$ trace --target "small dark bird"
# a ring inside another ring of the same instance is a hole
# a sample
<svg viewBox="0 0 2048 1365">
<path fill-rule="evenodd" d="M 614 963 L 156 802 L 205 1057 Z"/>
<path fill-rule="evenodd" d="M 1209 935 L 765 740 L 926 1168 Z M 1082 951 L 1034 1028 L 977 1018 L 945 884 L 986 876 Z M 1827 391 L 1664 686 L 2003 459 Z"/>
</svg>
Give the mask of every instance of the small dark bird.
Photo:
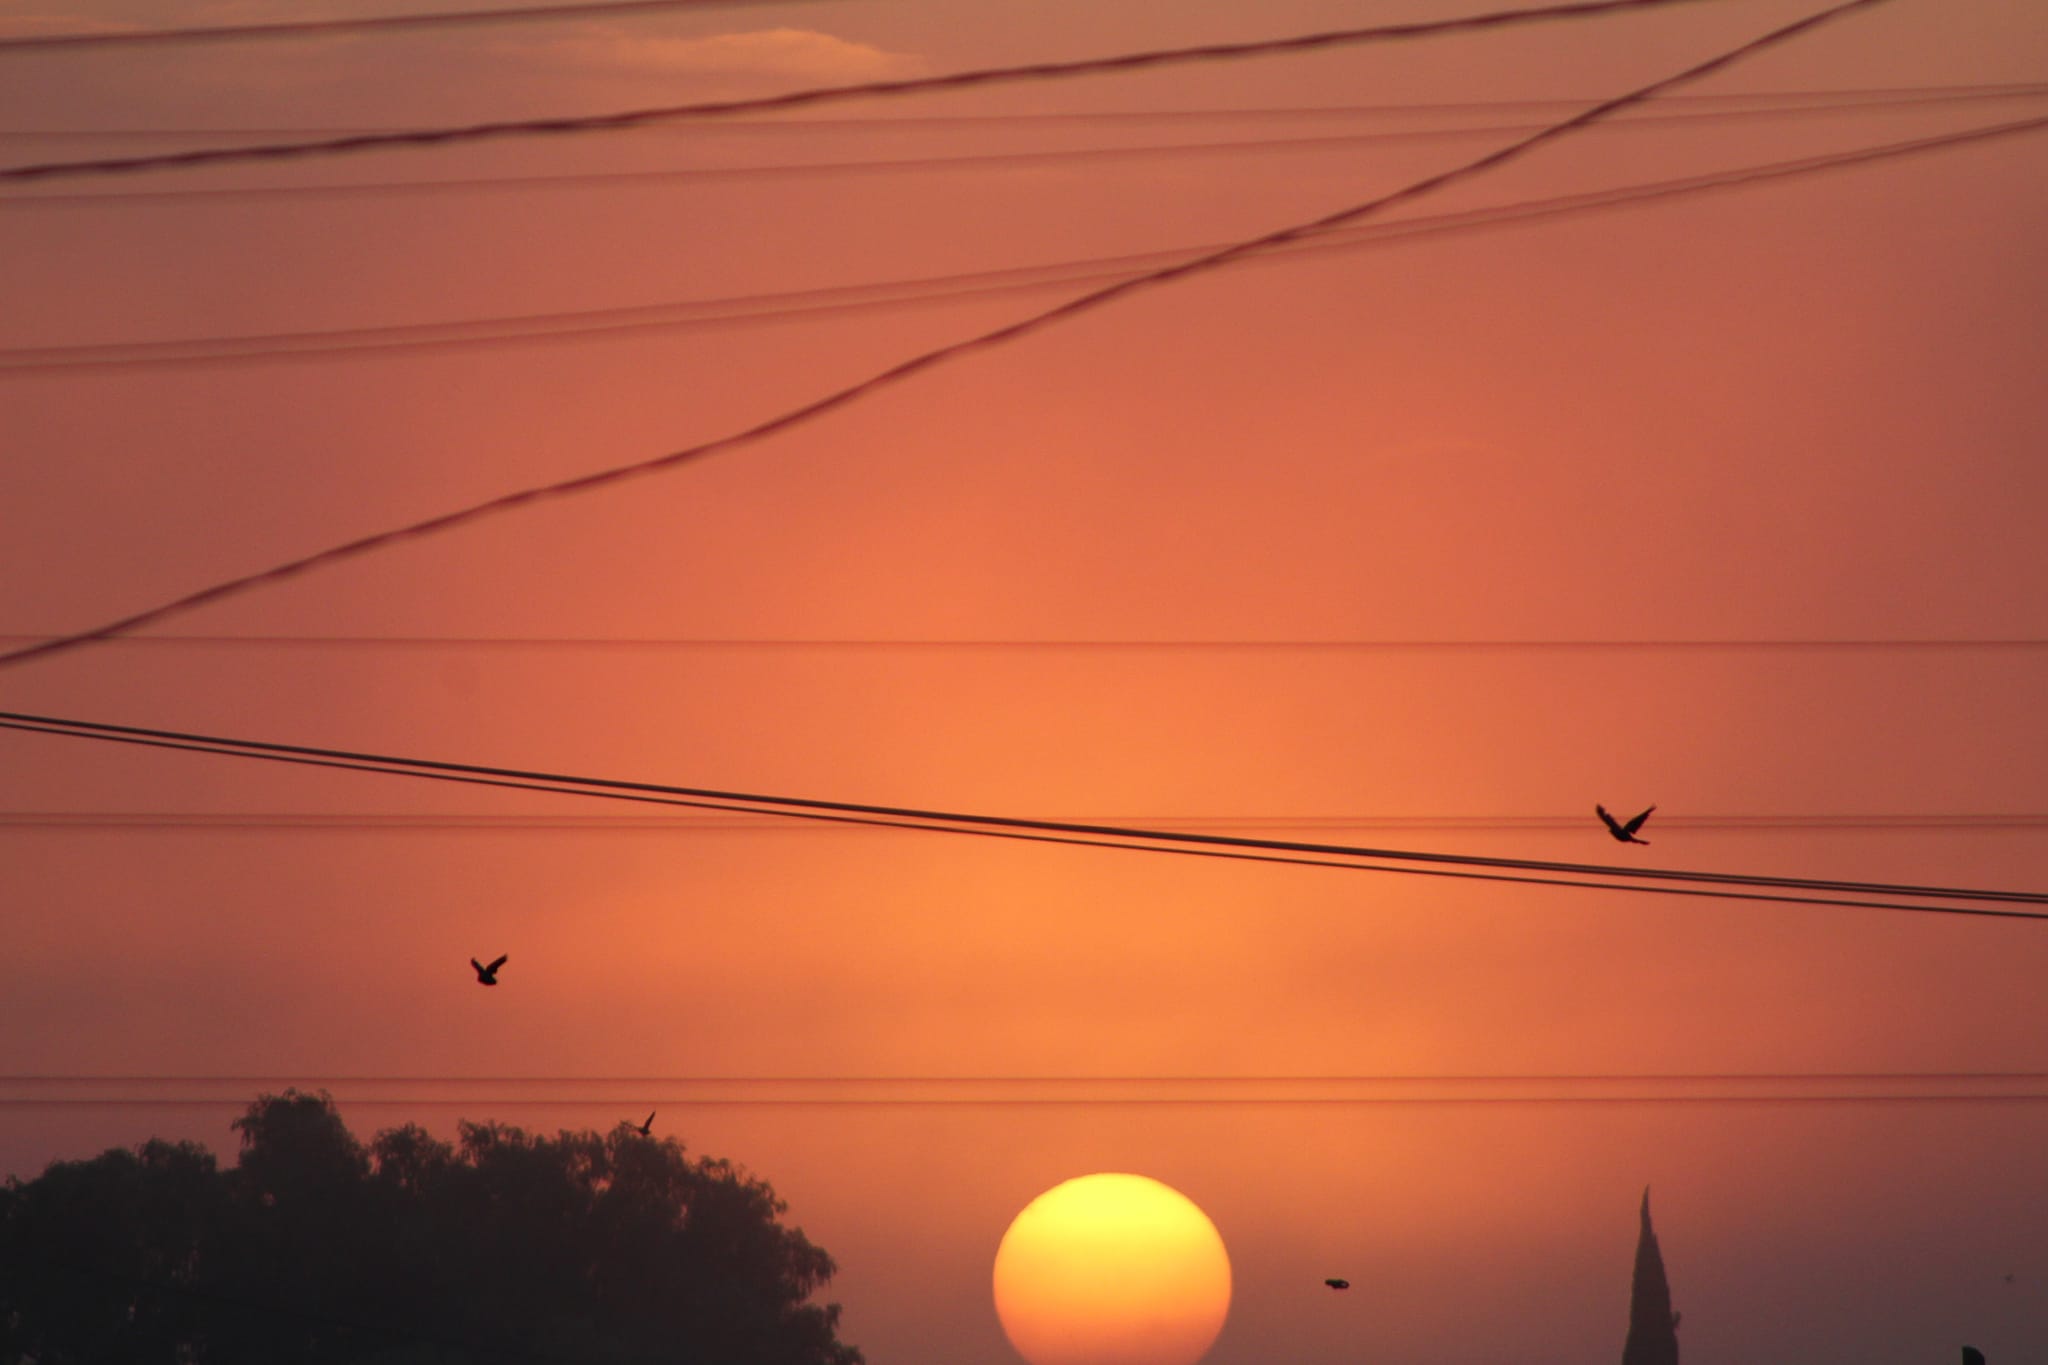
<svg viewBox="0 0 2048 1365">
<path fill-rule="evenodd" d="M 1613 838 L 1622 842 L 1647 845 L 1649 841 L 1636 837 L 1636 833 L 1655 809 L 1654 805 L 1638 814 L 1624 824 L 1620 823 L 1601 805 L 1596 804 L 1596 812 Z"/>
<path fill-rule="evenodd" d="M 1328 1278 L 1323 1282 L 1329 1287 L 1334 1290 L 1344 1290 L 1349 1288 L 1349 1280 L 1338 1278 Z"/>
<path fill-rule="evenodd" d="M 652 1123 L 655 1116 L 655 1111 L 650 1111 L 648 1118 L 636 1127 L 642 1136 L 651 1136 Z"/>
<path fill-rule="evenodd" d="M 470 959 L 471 964 L 476 973 L 478 982 L 489 987 L 497 984 L 496 973 L 507 961 L 509 955 L 501 955 L 486 966 L 478 962 L 475 958 Z"/>
<path fill-rule="evenodd" d="M 1962 1351 L 1962 1365 L 1986 1365 L 1986 1358 L 1983 1353 L 1970 1346 L 1963 1346 Z"/>
</svg>

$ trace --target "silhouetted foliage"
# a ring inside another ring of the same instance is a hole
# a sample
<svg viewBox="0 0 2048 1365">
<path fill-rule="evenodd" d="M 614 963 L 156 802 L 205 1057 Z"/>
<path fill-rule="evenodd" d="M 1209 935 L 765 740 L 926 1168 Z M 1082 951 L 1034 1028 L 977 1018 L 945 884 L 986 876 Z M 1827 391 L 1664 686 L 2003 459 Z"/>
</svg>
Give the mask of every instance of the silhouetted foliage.
<svg viewBox="0 0 2048 1365">
<path fill-rule="evenodd" d="M 1623 1365 L 1677 1365 L 1679 1356 L 1676 1332 L 1680 1316 L 1672 1310 L 1669 1285 L 1649 1211 L 1649 1193 L 1646 1187 L 1641 1204 L 1639 1239 L 1633 1275 L 1629 1329 L 1624 1348 Z"/>
<path fill-rule="evenodd" d="M 768 1186 L 722 1160 L 686 1158 L 680 1142 L 643 1136 L 636 1125 L 538 1138 L 504 1125 L 463 1123 L 453 1145 L 410 1125 L 381 1132 L 365 1147 L 346 1130 L 328 1096 L 290 1092 L 259 1098 L 235 1124 L 243 1144 L 236 1166 L 222 1171 L 203 1146 L 157 1142 L 52 1166 L 39 1178 L 0 1187 L 0 1362 L 46 1365 L 484 1365 L 531 1360 L 613 1365 L 861 1365 L 859 1352 L 836 1341 L 838 1307 L 805 1302 L 836 1270 L 829 1256 L 777 1220 L 785 1209 Z"/>
</svg>

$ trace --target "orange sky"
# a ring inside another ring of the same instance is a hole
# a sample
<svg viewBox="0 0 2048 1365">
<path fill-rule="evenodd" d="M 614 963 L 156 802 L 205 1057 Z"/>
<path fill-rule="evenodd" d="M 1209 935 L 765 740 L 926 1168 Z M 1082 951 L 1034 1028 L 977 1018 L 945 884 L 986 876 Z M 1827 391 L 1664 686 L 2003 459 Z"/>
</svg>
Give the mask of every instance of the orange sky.
<svg viewBox="0 0 2048 1365">
<path fill-rule="evenodd" d="M 940 371 L 752 450 L 323 571 L 167 625 L 164 634 L 1138 641 L 2022 639 L 2041 635 L 2045 142 L 2035 140 L 1507 231 L 1256 265 L 1178 284 Z M 1497 887 L 918 836 L 695 824 L 675 831 L 0 829 L 0 1077 L 1179 1076 L 2044 1071 L 2040 927 Z M 1516 856 L 2034 889 L 2048 885 L 2045 831 L 1716 831 L 1705 816 L 2044 814 L 2043 649 L 1925 651 L 342 647 L 113 644 L 0 673 L 0 708 L 674 783 L 1008 813 L 1170 821 Z M 1946 1360 L 1967 1334 L 1996 1361 L 2048 1338 L 2048 1301 L 2001 1280 L 2048 1277 L 2040 1105 L 683 1108 L 670 1131 L 762 1173 L 840 1264 L 846 1336 L 879 1365 L 1006 1361 L 986 1273 L 1006 1220 L 1050 1184 L 1098 1168 L 1155 1175 L 1210 1210 L 1231 1249 L 1239 1300 L 1211 1361 L 1584 1359 L 1619 1350 L 1636 1199 L 1650 1182 L 1690 1359 Z M 985 169 L 392 196 L 21 206 L 32 195 L 828 161 L 1447 126 L 1443 113 L 1384 118 L 662 131 L 51 185 L 0 201 L 0 348 L 383 325 L 767 293 L 1231 241 L 1385 192 L 1502 139 Z M 1061 297 L 1055 292 L 744 326 L 433 353 L 0 377 L 0 633 L 59 632 L 462 502 L 703 441 Z M 79 130 L 375 127 L 607 109 L 1452 13 L 1449 4 L 839 2 L 590 23 L 0 61 L 0 161 L 163 148 Z M 1608 97 L 1812 7 L 1724 0 L 1662 15 L 820 111 L 816 118 Z M 605 815 L 611 807 L 14 736 L 0 738 L 0 803 L 10 812 Z M 2048 56 L 2048 13 L 2009 3 L 1893 0 L 1700 87 L 1718 93 L 2033 81 Z M 1585 135 L 1416 210 L 1468 208 L 1854 147 L 2037 114 L 2038 100 Z M 226 1144 L 232 1109 L 20 1106 L 0 1090 L 0 1168 L 18 1173 L 163 1131 Z M 302 6 L 0 0 L 0 32 L 298 16 Z M 346 1105 L 358 1132 L 415 1117 L 610 1124 L 615 1105 L 554 1108 Z M 1583 816 L 1574 830 L 1333 830 L 1333 817 Z M 1592 803 L 1659 808 L 1640 851 L 1604 839 Z M 499 991 L 470 986 L 466 957 L 511 954 Z"/>
</svg>

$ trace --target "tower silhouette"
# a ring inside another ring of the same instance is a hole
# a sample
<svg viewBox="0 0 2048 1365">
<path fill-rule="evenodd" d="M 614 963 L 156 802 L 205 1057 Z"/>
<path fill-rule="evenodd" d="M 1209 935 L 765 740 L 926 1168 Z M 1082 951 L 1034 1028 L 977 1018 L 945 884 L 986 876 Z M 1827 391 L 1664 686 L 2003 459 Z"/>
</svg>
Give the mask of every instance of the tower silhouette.
<svg viewBox="0 0 2048 1365">
<path fill-rule="evenodd" d="M 1629 1327 L 1621 1365 L 1677 1365 L 1679 1357 L 1676 1331 L 1680 1315 L 1672 1311 L 1670 1291 L 1657 1239 L 1652 1226 L 1649 1204 L 1649 1191 L 1646 1186 L 1641 1207 L 1641 1224 L 1633 1275 Z"/>
</svg>

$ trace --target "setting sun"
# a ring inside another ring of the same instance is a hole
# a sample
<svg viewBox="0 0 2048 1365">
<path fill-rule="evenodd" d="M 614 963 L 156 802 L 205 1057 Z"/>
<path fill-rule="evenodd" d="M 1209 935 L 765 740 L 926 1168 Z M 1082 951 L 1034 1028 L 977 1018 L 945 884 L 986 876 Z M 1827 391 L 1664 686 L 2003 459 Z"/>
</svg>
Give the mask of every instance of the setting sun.
<svg viewBox="0 0 2048 1365">
<path fill-rule="evenodd" d="M 1192 1365 L 1208 1350 L 1222 1328 L 1231 1300 L 1231 1269 L 1224 1245 L 1213 1223 L 1190 1199 L 1158 1181 L 1132 1174 L 1104 1173 L 1071 1179 L 1038 1196 L 1018 1214 L 1000 1243 L 993 1272 L 995 1307 L 1010 1342 L 1033 1365 Z"/>
</svg>

